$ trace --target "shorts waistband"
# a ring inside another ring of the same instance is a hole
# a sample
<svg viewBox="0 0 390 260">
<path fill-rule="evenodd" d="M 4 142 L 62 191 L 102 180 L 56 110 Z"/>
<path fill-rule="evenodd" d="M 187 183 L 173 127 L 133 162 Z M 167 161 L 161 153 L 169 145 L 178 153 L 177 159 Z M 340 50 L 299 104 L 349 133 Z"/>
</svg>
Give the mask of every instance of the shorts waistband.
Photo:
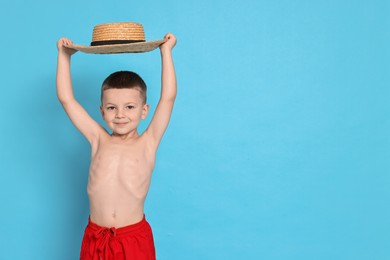
<svg viewBox="0 0 390 260">
<path fill-rule="evenodd" d="M 89 215 L 88 222 L 88 227 L 92 232 L 96 233 L 100 233 L 103 231 L 108 231 L 114 236 L 126 235 L 130 233 L 135 232 L 143 228 L 144 226 L 148 224 L 144 215 L 142 220 L 136 223 L 126 226 L 118 228 L 112 227 L 104 227 L 92 222 L 90 217 Z"/>
</svg>

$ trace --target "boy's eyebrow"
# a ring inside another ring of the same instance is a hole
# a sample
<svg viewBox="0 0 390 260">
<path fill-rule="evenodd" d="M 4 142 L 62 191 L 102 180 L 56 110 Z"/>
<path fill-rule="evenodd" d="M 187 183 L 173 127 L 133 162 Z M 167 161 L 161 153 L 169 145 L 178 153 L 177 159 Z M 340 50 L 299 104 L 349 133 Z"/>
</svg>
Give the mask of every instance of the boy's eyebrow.
<svg viewBox="0 0 390 260">
<path fill-rule="evenodd" d="M 128 102 L 124 103 L 124 105 L 128 105 L 131 104 L 135 105 L 138 103 L 134 102 Z M 118 105 L 108 102 L 104 105 L 108 106 L 106 105 L 111 105 L 116 106 Z"/>
</svg>

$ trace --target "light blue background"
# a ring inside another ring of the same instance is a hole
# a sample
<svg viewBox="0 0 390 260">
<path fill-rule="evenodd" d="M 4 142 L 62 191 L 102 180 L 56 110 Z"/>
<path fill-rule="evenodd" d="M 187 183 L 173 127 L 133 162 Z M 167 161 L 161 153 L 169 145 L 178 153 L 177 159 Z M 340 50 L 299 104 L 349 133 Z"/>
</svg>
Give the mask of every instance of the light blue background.
<svg viewBox="0 0 390 260">
<path fill-rule="evenodd" d="M 153 228 L 158 259 L 270 259 L 325 259 L 390 259 L 390 121 L 389 117 L 390 79 L 390 2 L 383 0 L 277 1 L 273 0 L 215 1 L 194 0 L 144 1 L 42 1 L 2 1 L 0 12 L 1 32 L 1 95 L 0 108 L 1 130 L 1 170 L 0 259 L 78 259 L 81 240 L 89 212 L 86 188 L 89 160 L 89 145 L 70 123 L 55 96 L 56 42 L 62 36 L 71 37 L 75 43 L 89 44 L 93 26 L 102 23 L 120 21 L 139 21 L 145 26 L 147 40 L 161 39 L 168 30 L 177 35 L 178 43 L 174 51 L 179 91 L 171 123 L 159 149 L 158 160 L 146 206 L 146 214 Z M 158 50 L 147 54 L 124 55 L 89 55 L 77 52 L 72 60 L 73 83 L 76 97 L 96 120 L 102 123 L 98 108 L 101 82 L 111 72 L 124 69 L 134 70 L 143 76 L 149 88 L 149 101 L 153 109 L 158 99 L 160 83 L 160 58 Z"/>
</svg>

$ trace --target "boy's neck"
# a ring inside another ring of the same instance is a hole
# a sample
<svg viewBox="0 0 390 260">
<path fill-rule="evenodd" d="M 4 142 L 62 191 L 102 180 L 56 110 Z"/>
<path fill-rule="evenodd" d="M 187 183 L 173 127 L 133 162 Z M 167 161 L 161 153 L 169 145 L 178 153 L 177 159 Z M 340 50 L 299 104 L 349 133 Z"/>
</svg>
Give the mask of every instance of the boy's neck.
<svg viewBox="0 0 390 260">
<path fill-rule="evenodd" d="M 138 130 L 135 130 L 129 133 L 125 134 L 122 134 L 124 135 L 118 134 L 113 132 L 111 135 L 112 138 L 117 140 L 126 141 L 134 140 L 138 138 L 139 136 L 138 132 L 136 131 Z"/>
</svg>

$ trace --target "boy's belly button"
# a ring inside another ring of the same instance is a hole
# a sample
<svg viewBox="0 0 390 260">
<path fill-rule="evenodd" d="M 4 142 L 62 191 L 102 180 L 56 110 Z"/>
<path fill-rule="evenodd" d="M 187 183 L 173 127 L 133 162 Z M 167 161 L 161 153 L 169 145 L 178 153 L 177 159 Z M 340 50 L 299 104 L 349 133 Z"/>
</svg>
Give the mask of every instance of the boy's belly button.
<svg viewBox="0 0 390 260">
<path fill-rule="evenodd" d="M 113 219 L 114 218 L 116 217 L 116 213 L 114 211 L 112 214 Z"/>
</svg>

